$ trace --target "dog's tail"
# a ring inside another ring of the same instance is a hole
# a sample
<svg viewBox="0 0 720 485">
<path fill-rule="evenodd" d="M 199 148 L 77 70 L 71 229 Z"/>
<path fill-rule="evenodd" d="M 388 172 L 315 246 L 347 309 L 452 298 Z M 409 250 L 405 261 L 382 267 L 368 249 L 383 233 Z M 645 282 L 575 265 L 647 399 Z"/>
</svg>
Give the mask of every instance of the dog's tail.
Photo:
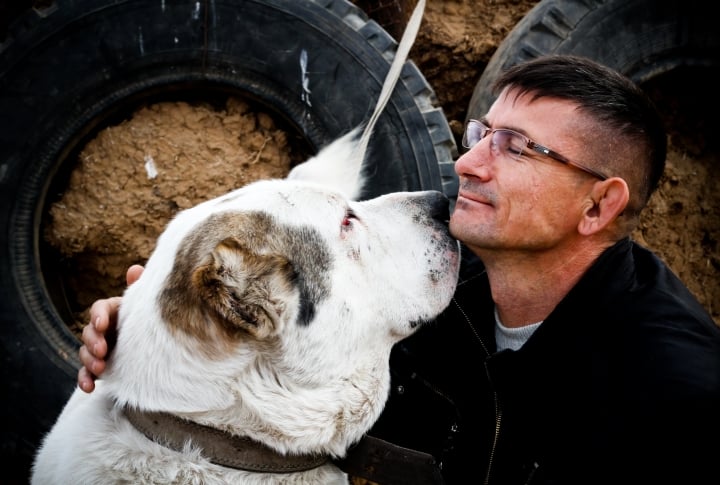
<svg viewBox="0 0 720 485">
<path fill-rule="evenodd" d="M 361 162 L 364 160 L 365 154 L 376 123 L 390 98 L 400 76 L 402 68 L 406 61 L 410 50 L 416 38 L 423 16 L 425 5 L 425 0 L 419 0 L 416 5 L 401 39 L 397 49 L 396 54 L 388 72 L 377 102 L 375 109 L 364 129 L 356 148 L 357 156 Z"/>
<path fill-rule="evenodd" d="M 362 167 L 376 123 L 388 102 L 400 76 L 403 67 L 419 30 L 425 7 L 425 0 L 418 0 L 401 39 L 386 77 L 373 113 L 364 126 L 357 127 L 325 147 L 315 156 L 293 168 L 287 178 L 310 180 L 322 183 L 343 191 L 349 198 L 356 200 L 361 196 L 365 183 L 365 178 L 362 173 Z"/>
</svg>

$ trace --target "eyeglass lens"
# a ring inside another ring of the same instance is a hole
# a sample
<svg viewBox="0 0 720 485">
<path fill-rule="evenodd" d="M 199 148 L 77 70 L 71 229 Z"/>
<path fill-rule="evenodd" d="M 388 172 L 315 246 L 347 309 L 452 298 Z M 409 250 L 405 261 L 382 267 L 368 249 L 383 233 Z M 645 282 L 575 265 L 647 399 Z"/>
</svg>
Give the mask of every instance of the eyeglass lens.
<svg viewBox="0 0 720 485">
<path fill-rule="evenodd" d="M 522 153 L 523 149 L 527 146 L 527 140 L 519 134 L 512 131 L 503 129 L 493 130 L 481 123 L 476 121 L 471 121 L 467 126 L 463 139 L 463 145 L 467 148 L 471 148 L 481 141 L 484 137 L 491 133 L 491 148 L 496 155 L 502 154 L 503 156 L 507 156 L 513 159 L 517 159 Z"/>
<path fill-rule="evenodd" d="M 489 128 L 483 124 L 472 119 L 467 125 L 463 138 L 462 143 L 464 147 L 469 148 L 473 147 L 483 139 L 489 130 Z"/>
</svg>

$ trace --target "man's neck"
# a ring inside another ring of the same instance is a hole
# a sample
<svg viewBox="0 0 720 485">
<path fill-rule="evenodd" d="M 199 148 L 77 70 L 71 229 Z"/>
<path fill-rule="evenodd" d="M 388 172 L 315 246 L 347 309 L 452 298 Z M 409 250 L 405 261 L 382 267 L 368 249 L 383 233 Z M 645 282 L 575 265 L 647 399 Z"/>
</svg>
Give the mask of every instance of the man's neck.
<svg viewBox="0 0 720 485">
<path fill-rule="evenodd" d="M 519 253 L 506 251 L 483 251 L 479 254 L 485 265 L 490 283 L 491 291 L 500 319 L 506 327 L 519 327 L 544 320 L 570 291 L 605 248 L 598 248 L 592 252 L 586 249 L 577 251 Z"/>
</svg>

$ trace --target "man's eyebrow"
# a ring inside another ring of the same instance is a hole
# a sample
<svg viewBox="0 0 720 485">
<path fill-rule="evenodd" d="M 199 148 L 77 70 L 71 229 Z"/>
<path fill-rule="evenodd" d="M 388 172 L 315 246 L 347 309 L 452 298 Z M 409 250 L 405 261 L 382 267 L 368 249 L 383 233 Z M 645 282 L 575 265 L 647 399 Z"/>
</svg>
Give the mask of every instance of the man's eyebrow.
<svg viewBox="0 0 720 485">
<path fill-rule="evenodd" d="M 504 126 L 497 129 L 503 129 L 513 131 L 529 138 L 530 138 L 524 129 L 518 127 L 512 126 Z M 492 130 L 494 128 L 488 120 L 486 116 L 479 118 L 478 120 Z"/>
</svg>

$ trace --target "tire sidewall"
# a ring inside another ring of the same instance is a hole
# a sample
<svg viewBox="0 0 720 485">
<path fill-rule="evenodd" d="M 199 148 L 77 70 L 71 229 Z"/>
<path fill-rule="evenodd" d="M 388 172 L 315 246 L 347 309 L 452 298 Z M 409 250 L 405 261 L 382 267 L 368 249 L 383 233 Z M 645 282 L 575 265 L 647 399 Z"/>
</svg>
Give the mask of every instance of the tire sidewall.
<svg viewBox="0 0 720 485">
<path fill-rule="evenodd" d="M 717 34 L 713 18 L 700 0 L 679 1 L 675 0 L 606 0 L 598 2 L 585 2 L 581 0 L 542 0 L 522 18 L 498 47 L 478 81 L 468 106 L 467 119 L 483 117 L 497 96 L 492 91 L 493 84 L 503 71 L 517 63 L 547 54 L 571 54 L 590 58 L 627 76 L 640 85 L 660 75 L 680 67 L 717 67 L 720 63 L 720 38 Z"/>
</svg>

